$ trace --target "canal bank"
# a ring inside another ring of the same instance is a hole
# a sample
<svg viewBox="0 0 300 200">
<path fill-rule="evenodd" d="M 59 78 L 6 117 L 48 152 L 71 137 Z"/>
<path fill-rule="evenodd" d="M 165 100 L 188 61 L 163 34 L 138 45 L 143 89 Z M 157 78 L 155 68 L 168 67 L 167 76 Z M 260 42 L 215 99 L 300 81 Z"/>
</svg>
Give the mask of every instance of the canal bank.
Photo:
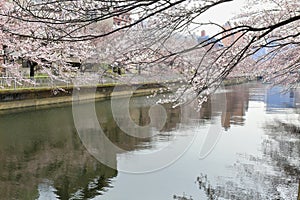
<svg viewBox="0 0 300 200">
<path fill-rule="evenodd" d="M 0 111 L 10 111 L 12 110 L 17 111 L 21 109 L 36 109 L 45 108 L 53 106 L 64 106 L 70 104 L 75 101 L 78 102 L 84 102 L 109 99 L 113 96 L 122 98 L 123 97 L 130 96 L 134 97 L 139 96 L 151 95 L 157 92 L 167 92 L 167 90 L 162 90 L 162 88 L 171 87 L 177 87 L 181 83 L 177 82 L 156 83 L 154 82 L 135 84 L 130 85 L 124 84 L 103 84 L 95 86 L 87 86 L 75 87 L 71 86 L 67 87 L 53 88 L 48 87 L 40 88 L 29 88 L 14 90 L 0 90 Z"/>
<path fill-rule="evenodd" d="M 67 86 L 56 88 L 52 87 L 30 88 L 18 89 L 4 90 L 0 90 L 0 112 L 13 111 L 11 110 L 17 111 L 25 109 L 37 109 L 50 107 L 55 106 L 64 106 L 70 104 L 75 101 L 78 102 L 85 102 L 99 100 L 103 100 L 111 98 L 113 92 L 113 96 L 122 98 L 130 95 L 131 97 L 150 95 L 159 91 L 160 93 L 165 92 L 171 92 L 166 90 L 161 90 L 161 88 L 171 87 L 172 89 L 177 88 L 181 85 L 180 81 L 169 81 L 165 82 L 158 82 L 138 83 L 129 85 L 127 84 L 114 83 L 100 84 L 96 86 L 83 86 L 76 88 L 72 86 Z M 224 80 L 223 85 L 225 86 L 241 84 L 247 82 L 251 80 L 246 77 L 237 77 Z M 80 93 L 80 98 L 73 94 L 75 93 L 73 92 Z M 115 87 L 118 87 L 118 91 L 114 91 Z M 134 90 L 133 93 L 130 91 Z"/>
</svg>

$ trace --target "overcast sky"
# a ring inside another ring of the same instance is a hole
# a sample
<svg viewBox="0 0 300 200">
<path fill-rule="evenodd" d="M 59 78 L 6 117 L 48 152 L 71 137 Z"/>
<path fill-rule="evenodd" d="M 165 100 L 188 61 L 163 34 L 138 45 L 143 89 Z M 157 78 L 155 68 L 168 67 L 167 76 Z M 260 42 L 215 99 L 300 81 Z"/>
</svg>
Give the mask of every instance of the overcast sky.
<svg viewBox="0 0 300 200">
<path fill-rule="evenodd" d="M 199 22 L 207 22 L 211 21 L 222 25 L 226 23 L 228 21 L 242 9 L 245 5 L 247 0 L 234 0 L 231 2 L 229 2 L 221 4 L 210 9 L 203 14 L 202 13 L 200 19 L 199 17 Z M 195 30 L 191 31 L 194 33 L 200 35 L 202 30 L 205 29 L 206 33 L 211 36 L 218 32 L 220 29 L 216 27 L 208 26 Z M 136 14 L 132 14 L 131 17 L 136 20 L 140 17 Z"/>
<path fill-rule="evenodd" d="M 202 16 L 199 20 L 202 22 L 206 22 L 211 21 L 220 24 L 224 24 L 233 17 L 233 16 L 239 12 L 241 8 L 245 5 L 246 0 L 234 0 L 233 2 L 225 3 L 224 3 L 213 8 L 209 10 L 205 13 Z M 215 27 L 208 27 L 206 28 L 205 29 L 207 34 L 209 35 L 213 35 L 218 29 Z M 202 30 L 198 30 L 198 34 Z"/>
</svg>

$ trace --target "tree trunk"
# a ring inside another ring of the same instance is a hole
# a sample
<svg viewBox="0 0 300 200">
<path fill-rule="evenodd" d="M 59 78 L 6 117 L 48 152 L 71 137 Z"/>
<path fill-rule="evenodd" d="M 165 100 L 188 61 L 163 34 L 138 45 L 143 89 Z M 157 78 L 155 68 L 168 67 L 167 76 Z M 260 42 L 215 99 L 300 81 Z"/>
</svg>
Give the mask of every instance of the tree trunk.
<svg viewBox="0 0 300 200">
<path fill-rule="evenodd" d="M 35 73 L 34 68 L 35 65 L 34 64 L 32 61 L 27 61 L 27 63 L 30 69 L 30 78 L 34 78 Z"/>
</svg>

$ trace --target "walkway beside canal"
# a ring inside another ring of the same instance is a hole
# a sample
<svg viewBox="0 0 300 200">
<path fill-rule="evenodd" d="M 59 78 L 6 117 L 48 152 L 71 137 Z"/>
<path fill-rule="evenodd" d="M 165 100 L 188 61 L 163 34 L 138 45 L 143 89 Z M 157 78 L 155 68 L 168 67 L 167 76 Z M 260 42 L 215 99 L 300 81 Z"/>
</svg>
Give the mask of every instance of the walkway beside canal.
<svg viewBox="0 0 300 200">
<path fill-rule="evenodd" d="M 0 110 L 8 111 L 26 108 L 35 109 L 52 106 L 60 106 L 72 103 L 74 101 L 84 102 L 94 100 L 98 100 L 110 98 L 113 91 L 114 91 L 113 95 L 121 97 L 130 95 L 137 96 L 150 95 L 164 87 L 177 87 L 184 82 L 182 78 L 178 76 L 161 76 L 157 77 L 145 76 L 128 76 L 122 77 L 122 81 L 118 81 L 113 79 L 104 79 L 99 77 L 95 83 L 89 86 L 86 82 L 81 85 L 74 84 L 70 81 L 55 81 L 45 79 L 47 78 L 32 80 L 23 80 L 23 83 L 17 83 L 17 79 L 5 80 L 2 78 L 0 82 L 2 87 L 0 90 Z M 246 77 L 238 77 L 236 78 L 232 78 L 224 81 L 225 85 L 239 84 L 250 80 Z M 80 98 L 74 99 L 75 95 L 73 95 L 78 89 L 80 92 Z M 131 92 L 133 88 L 137 88 L 132 95 Z M 119 90 L 117 92 L 113 89 L 118 86 Z M 10 84 L 6 85 L 4 81 L 9 82 L 10 80 Z M 34 81 L 34 84 L 30 83 L 30 81 Z"/>
</svg>

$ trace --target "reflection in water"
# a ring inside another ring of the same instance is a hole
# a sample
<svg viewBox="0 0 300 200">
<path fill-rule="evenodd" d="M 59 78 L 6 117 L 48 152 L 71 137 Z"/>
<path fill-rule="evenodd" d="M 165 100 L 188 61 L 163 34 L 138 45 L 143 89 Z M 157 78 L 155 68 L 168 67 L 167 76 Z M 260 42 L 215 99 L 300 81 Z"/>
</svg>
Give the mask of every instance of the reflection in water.
<svg viewBox="0 0 300 200">
<path fill-rule="evenodd" d="M 116 145 L 122 149 L 128 151 L 138 150 L 139 148 L 144 149 L 146 148 L 149 149 L 153 148 L 154 143 L 150 142 L 158 138 L 160 135 L 152 137 L 134 137 L 125 133 L 121 130 L 115 121 L 112 113 L 110 101 L 106 101 L 102 102 L 98 102 L 96 105 L 96 110 L 98 119 L 101 127 L 106 136 Z M 131 120 L 140 126 L 146 126 L 150 123 L 149 110 L 150 106 L 149 106 L 148 102 L 145 102 L 145 98 L 135 98 L 131 100 L 130 110 L 130 114 Z M 167 120 L 165 124 L 161 130 L 160 129 L 161 134 L 171 131 L 177 128 L 178 123 L 180 123 L 181 114 L 179 108 L 172 108 L 172 104 L 165 104 L 164 107 L 166 110 L 167 116 Z M 159 139 L 172 140 L 172 136 L 168 137 L 161 137 Z M 146 135 L 150 135 L 150 133 L 137 132 L 136 135 L 142 134 Z M 150 128 L 145 130 L 150 132 L 152 130 Z M 135 128 L 130 131 L 137 131 Z M 159 116 L 154 116 L 154 118 L 159 118 Z M 154 114 L 159 114 L 158 112 Z"/>
<path fill-rule="evenodd" d="M 276 120 L 266 125 L 267 136 L 263 143 L 264 148 L 263 150 L 264 154 L 268 155 L 273 161 L 277 161 L 275 164 L 279 167 L 283 168 L 287 176 L 300 176 L 300 168 L 299 170 L 300 162 L 300 129 L 299 124 L 297 125 L 283 122 L 279 120 Z"/>
<path fill-rule="evenodd" d="M 268 91 L 266 86 L 255 83 L 226 87 L 226 107 L 212 112 L 211 100 L 204 104 L 199 113 L 191 108 L 183 114 L 180 108 L 174 108 L 169 104 L 164 105 L 167 117 L 166 122 L 162 129 L 156 131 L 157 135 L 150 137 L 138 138 L 126 134 L 119 128 L 112 115 L 110 101 L 97 102 L 95 106 L 99 122 L 107 137 L 116 145 L 125 151 L 121 154 L 120 152 L 108 152 L 113 159 L 113 166 L 116 168 L 123 163 L 118 159 L 125 157 L 127 162 L 131 162 L 130 157 L 126 157 L 131 151 L 155 151 L 160 144 L 178 139 L 176 132 L 181 125 L 188 134 L 195 132 L 201 136 L 217 118 L 221 118 L 221 126 L 227 131 L 222 137 L 215 150 L 207 159 L 199 161 L 198 157 L 202 140 L 196 140 L 190 150 L 174 165 L 155 174 L 135 176 L 125 175 L 100 163 L 88 153 L 79 138 L 73 123 L 71 107 L 56 108 L 12 114 L 4 114 L 0 116 L 0 189 L 1 199 L 100 199 L 114 199 L 118 200 L 123 198 L 114 198 L 114 193 L 119 193 L 118 197 L 131 190 L 137 193 L 129 199 L 198 199 L 190 196 L 189 191 L 182 193 L 185 189 L 178 189 L 193 181 L 192 178 L 185 180 L 184 176 L 194 177 L 202 173 L 196 180 L 197 186 L 194 193 L 200 193 L 199 188 L 208 199 L 217 199 L 221 197 L 225 199 L 291 199 L 296 198 L 300 176 L 300 145 L 299 118 L 291 122 L 288 117 L 292 110 L 294 115 L 299 116 L 300 99 L 299 90 L 282 97 L 270 97 L 274 90 Z M 130 113 L 132 121 L 141 126 L 145 126 L 151 123 L 148 112 L 150 107 L 145 97 L 130 99 Z M 252 148 L 259 150 L 245 153 L 245 146 L 259 135 L 259 143 Z M 264 105 L 260 111 L 252 104 L 258 102 Z M 165 188 L 162 192 L 146 189 L 156 187 Z M 135 133 L 138 134 L 151 135 L 152 128 L 146 133 Z M 154 119 L 161 119 L 158 111 Z M 92 125 L 87 132 L 94 133 Z M 272 106 L 272 111 L 277 109 L 279 112 L 268 112 Z M 145 195 L 144 190 L 149 192 L 149 197 Z M 185 195 L 172 195 L 178 192 Z M 249 118 L 249 112 L 255 116 Z M 233 150 L 234 145 L 240 146 Z M 81 105 L 83 110 L 86 105 Z M 169 185 L 164 185 L 167 180 Z M 227 153 L 232 157 L 226 157 Z"/>
<path fill-rule="evenodd" d="M 227 130 L 230 128 L 231 124 L 238 125 L 243 125 L 245 120 L 244 115 L 245 117 L 245 114 L 248 109 L 249 91 L 248 92 L 249 88 L 246 86 L 233 86 L 226 88 L 229 90 L 226 94 L 227 105 L 226 106 L 226 112 L 222 112 L 222 126 Z"/>
<path fill-rule="evenodd" d="M 218 185 L 214 186 L 210 185 L 207 175 L 200 175 L 196 181 L 199 186 L 199 189 L 204 191 L 208 199 L 217 199 L 221 198 L 228 199 L 247 199 L 251 200 L 256 199 L 258 200 L 263 199 L 284 199 L 296 199 L 299 194 L 300 182 L 300 130 L 299 126 L 292 124 L 288 124 L 278 121 L 274 121 L 273 123 L 267 124 L 266 128 L 267 134 L 262 143 L 262 157 L 258 157 L 251 155 L 239 155 L 240 160 L 228 168 L 234 171 L 238 174 L 234 178 L 222 177 L 219 181 Z"/>
<path fill-rule="evenodd" d="M 112 187 L 111 179 L 117 176 L 117 170 L 112 169 L 100 163 L 87 152 L 77 135 L 74 125 L 70 106 L 66 107 L 20 113 L 16 114 L 9 114 L 0 116 L 0 183 L 0 188 L 1 198 L 6 199 L 89 199 L 100 195 Z M 127 135 L 120 130 L 113 118 L 110 107 L 110 101 L 103 101 L 96 104 L 98 119 L 108 138 L 124 150 L 131 151 L 141 149 L 148 149 L 152 148 L 154 138 L 138 138 Z M 148 106 L 144 104 L 139 104 L 145 99 L 141 98 L 136 98 L 131 107 L 131 119 L 140 125 L 145 125 L 149 123 Z M 168 117 L 167 122 L 161 131 L 166 132 L 176 129 L 177 124 L 180 122 L 180 109 L 171 109 L 171 105 L 164 105 L 167 111 Z M 168 137 L 164 137 L 156 136 L 163 140 L 171 140 L 173 136 L 169 135 Z M 116 155 L 113 155 L 116 164 Z"/>
<path fill-rule="evenodd" d="M 22 113 L 11 115 L 1 116 L 0 131 L 0 191 L 2 199 L 43 199 L 44 196 L 56 197 L 60 199 L 68 199 L 77 197 L 90 198 L 97 196 L 106 188 L 110 187 L 110 183 L 109 179 L 117 175 L 117 171 L 109 168 L 96 161 L 86 152 L 77 136 L 72 124 L 72 118 L 68 109 L 51 109 L 42 111 Z"/>
<path fill-rule="evenodd" d="M 200 190 L 204 191 L 208 199 L 217 199 L 221 198 L 228 199 L 247 199 L 251 200 L 256 199 L 276 199 L 280 200 L 293 199 L 300 199 L 300 135 L 299 116 L 293 121 L 290 117 L 286 118 L 289 114 L 283 111 L 289 108 L 294 108 L 294 112 L 299 113 L 298 109 L 300 100 L 299 90 L 286 92 L 281 94 L 282 88 L 276 87 L 267 89 L 266 98 L 266 112 L 270 114 L 270 111 L 282 114 L 276 117 L 272 121 L 267 121 L 264 128 L 265 132 L 261 145 L 262 156 L 243 154 L 239 154 L 237 162 L 227 168 L 236 176 L 230 177 L 220 176 L 216 185 L 212 185 L 207 175 L 200 174 L 196 181 Z M 236 109 L 228 107 L 231 113 Z M 276 118 L 284 118 L 280 120 Z"/>
</svg>

